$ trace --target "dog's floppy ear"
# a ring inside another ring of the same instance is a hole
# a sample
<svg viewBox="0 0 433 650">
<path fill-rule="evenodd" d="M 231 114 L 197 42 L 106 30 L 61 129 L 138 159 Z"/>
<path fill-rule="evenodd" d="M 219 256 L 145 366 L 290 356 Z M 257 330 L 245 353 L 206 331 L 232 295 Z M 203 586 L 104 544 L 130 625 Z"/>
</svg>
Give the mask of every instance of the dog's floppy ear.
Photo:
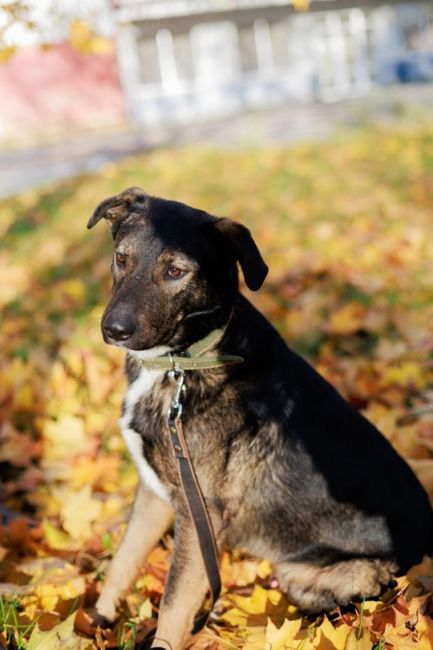
<svg viewBox="0 0 433 650">
<path fill-rule="evenodd" d="M 257 291 L 262 285 L 268 273 L 268 268 L 263 259 L 255 243 L 249 230 L 241 224 L 226 218 L 221 218 L 216 221 L 214 226 L 224 237 L 231 250 L 235 257 L 239 262 L 247 285 L 250 290 Z"/>
<path fill-rule="evenodd" d="M 119 194 L 106 199 L 99 204 L 88 221 L 87 228 L 90 229 L 98 223 L 103 218 L 111 223 L 113 236 L 115 236 L 122 220 L 124 220 L 135 208 L 142 209 L 145 205 L 149 198 L 144 191 L 137 187 L 130 187 Z"/>
</svg>

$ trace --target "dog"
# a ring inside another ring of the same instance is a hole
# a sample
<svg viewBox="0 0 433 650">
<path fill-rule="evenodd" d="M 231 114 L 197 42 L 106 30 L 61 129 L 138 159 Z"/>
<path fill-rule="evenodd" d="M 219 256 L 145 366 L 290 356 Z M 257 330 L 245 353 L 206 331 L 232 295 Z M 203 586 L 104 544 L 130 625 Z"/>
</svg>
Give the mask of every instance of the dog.
<svg viewBox="0 0 433 650">
<path fill-rule="evenodd" d="M 177 202 L 150 196 L 135 186 L 101 202 L 89 220 L 88 229 L 104 218 L 110 223 L 114 243 L 112 296 L 100 322 L 104 341 L 126 349 L 127 390 L 120 422 L 125 442 L 135 462 L 141 480 L 125 536 L 112 562 L 95 609 L 98 620 L 110 623 L 144 559 L 175 519 L 174 547 L 152 648 L 179 650 L 187 644 L 195 616 L 209 589 L 204 564 L 170 443 L 166 417 L 174 389 L 165 371 L 143 368 L 148 360 L 165 358 L 170 354 L 181 354 L 216 331 L 220 333 L 208 351 L 215 356 L 238 355 L 243 363 L 186 372 L 187 391 L 183 399 L 183 425 L 193 465 L 211 520 L 218 549 L 235 547 L 271 561 L 281 588 L 303 613 L 318 613 L 349 604 L 352 600 L 378 596 L 393 580 L 433 550 L 433 515 L 427 496 L 412 471 L 379 431 L 349 404 L 309 364 L 290 349 L 266 318 L 239 292 L 238 262 L 249 290 L 259 290 L 269 271 L 247 227 Z"/>
</svg>

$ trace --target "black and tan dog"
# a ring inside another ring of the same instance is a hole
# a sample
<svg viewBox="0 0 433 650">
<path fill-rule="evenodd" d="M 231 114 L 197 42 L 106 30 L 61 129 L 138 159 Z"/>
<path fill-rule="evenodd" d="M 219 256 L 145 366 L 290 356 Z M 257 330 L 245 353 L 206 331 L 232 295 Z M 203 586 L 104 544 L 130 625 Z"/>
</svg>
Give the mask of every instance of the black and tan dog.
<svg viewBox="0 0 433 650">
<path fill-rule="evenodd" d="M 165 419 L 173 389 L 163 371 L 143 369 L 143 360 L 183 351 L 221 327 L 224 331 L 212 354 L 242 356 L 243 364 L 188 373 L 183 420 L 191 456 L 213 524 L 219 548 L 237 547 L 272 561 L 282 589 L 303 612 L 318 612 L 349 603 L 354 598 L 377 596 L 389 582 L 433 549 L 433 517 L 427 497 L 411 470 L 376 429 L 356 411 L 302 359 L 289 349 L 274 328 L 238 291 L 237 261 L 251 290 L 260 289 L 268 270 L 247 228 L 179 203 L 149 196 L 136 187 L 101 202 L 88 223 L 90 229 L 103 217 L 110 222 L 115 245 L 112 267 L 114 282 L 112 296 L 101 321 L 104 340 L 127 349 L 126 369 L 129 386 L 124 402 L 121 424 L 125 439 L 142 479 L 125 537 L 115 556 L 96 607 L 99 616 L 112 622 L 120 599 L 124 596 L 142 561 L 176 517 L 173 557 L 160 610 L 155 647 L 178 650 L 188 641 L 194 617 L 208 590 L 206 573 L 172 453 Z"/>
</svg>

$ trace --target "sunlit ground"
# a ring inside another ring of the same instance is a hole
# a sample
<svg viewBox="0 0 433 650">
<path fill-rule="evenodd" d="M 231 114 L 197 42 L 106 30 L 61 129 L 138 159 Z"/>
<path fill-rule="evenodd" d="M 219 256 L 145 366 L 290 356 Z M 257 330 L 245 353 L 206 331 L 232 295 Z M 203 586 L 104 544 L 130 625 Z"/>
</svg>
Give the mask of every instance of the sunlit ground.
<svg viewBox="0 0 433 650">
<path fill-rule="evenodd" d="M 1 500 L 8 509 L 22 513 L 38 526 L 30 527 L 20 518 L 0 530 L 0 641 L 12 648 L 51 648 L 60 639 L 70 648 L 131 647 L 155 622 L 166 572 L 171 541 L 169 535 L 148 559 L 112 633 L 99 633 L 97 640 L 77 636 L 73 629 L 76 610 L 91 602 L 121 533 L 137 479 L 118 432 L 117 419 L 125 385 L 122 373 L 123 352 L 103 345 L 99 330 L 100 315 L 109 292 L 110 236 L 103 224 L 89 233 L 84 225 L 98 201 L 131 185 L 140 185 L 149 193 L 180 200 L 218 215 L 240 220 L 250 227 L 271 269 L 269 280 L 258 295 L 249 295 L 295 349 L 307 357 L 347 398 L 367 415 L 411 463 L 433 498 L 433 128 L 405 126 L 404 130 L 374 130 L 343 134 L 327 142 L 284 149 L 256 149 L 228 152 L 194 148 L 160 151 L 128 159 L 94 176 L 86 176 L 0 203 L 0 288 L 0 330 Z M 224 648 L 273 649 L 432 648 L 433 644 L 432 600 L 433 564 L 428 560 L 378 602 L 368 602 L 324 618 L 302 619 L 281 593 L 271 587 L 271 568 L 267 562 L 238 555 L 223 558 L 222 575 L 225 588 L 210 625 L 190 646 L 196 648 Z M 77 630 L 84 635 L 86 624 L 80 609 Z"/>
</svg>

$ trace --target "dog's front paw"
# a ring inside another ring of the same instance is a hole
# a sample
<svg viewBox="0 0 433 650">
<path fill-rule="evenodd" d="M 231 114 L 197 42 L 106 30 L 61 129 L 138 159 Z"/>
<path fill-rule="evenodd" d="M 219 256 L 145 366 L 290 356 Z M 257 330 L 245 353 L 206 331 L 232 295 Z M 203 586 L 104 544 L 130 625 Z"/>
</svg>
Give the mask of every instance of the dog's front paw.
<svg viewBox="0 0 433 650">
<path fill-rule="evenodd" d="M 108 618 L 99 612 L 95 606 L 86 612 L 92 620 L 92 625 L 95 627 L 108 628 L 112 625 L 116 617 L 116 612 L 114 612 L 114 616 L 112 618 Z"/>
<path fill-rule="evenodd" d="M 115 621 L 117 617 L 117 613 L 116 602 L 113 598 L 106 596 L 103 591 L 96 602 L 94 606 L 90 611 L 95 620 L 102 622 L 98 624 L 102 627 L 107 627 L 111 625 Z"/>
<path fill-rule="evenodd" d="M 82 636 L 90 638 L 94 638 L 99 627 L 104 629 L 110 627 L 111 623 L 100 614 L 97 611 L 94 607 L 86 609 L 78 609 L 76 615 L 74 623 L 74 628 L 75 632 Z"/>
</svg>

